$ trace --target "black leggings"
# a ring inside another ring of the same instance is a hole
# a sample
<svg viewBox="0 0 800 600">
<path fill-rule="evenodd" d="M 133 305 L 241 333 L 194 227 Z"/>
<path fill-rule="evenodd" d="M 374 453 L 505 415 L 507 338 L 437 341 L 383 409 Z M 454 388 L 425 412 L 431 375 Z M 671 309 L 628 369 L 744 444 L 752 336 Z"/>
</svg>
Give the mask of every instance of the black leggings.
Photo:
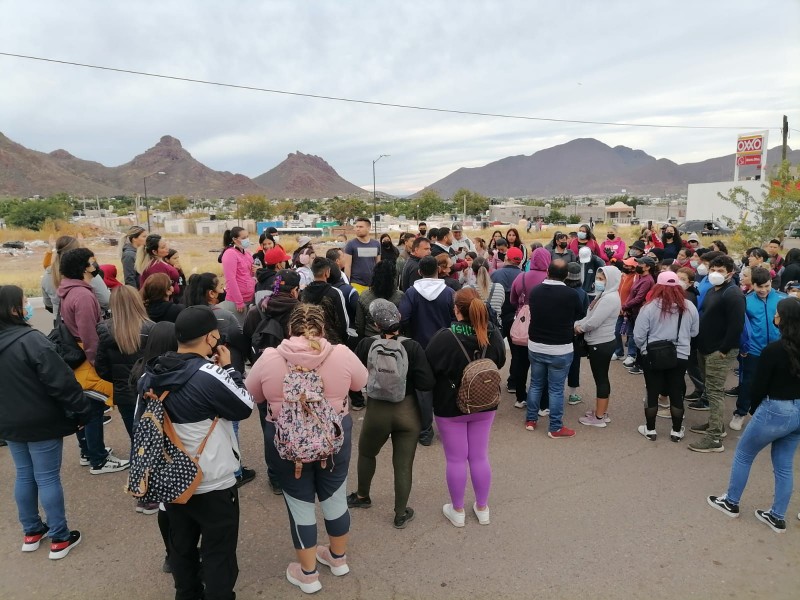
<svg viewBox="0 0 800 600">
<path fill-rule="evenodd" d="M 652 368 L 645 354 L 642 358 L 646 388 L 647 403 L 645 410 L 646 423 L 649 430 L 655 429 L 655 421 L 658 409 L 658 399 L 661 392 L 666 391 L 670 401 L 670 407 L 674 431 L 680 431 L 683 419 L 684 409 L 685 377 L 688 359 L 678 358 L 675 368 L 664 370 L 657 370 Z"/>
<path fill-rule="evenodd" d="M 594 345 L 588 343 L 588 357 L 592 373 L 596 386 L 596 398 L 607 399 L 610 397 L 611 388 L 609 378 L 609 370 L 611 358 L 616 346 L 616 340 Z"/>
<path fill-rule="evenodd" d="M 359 453 L 357 466 L 358 480 L 357 494 L 361 497 L 368 497 L 376 468 L 376 457 L 391 435 L 392 442 L 392 459 L 394 474 L 395 500 L 395 514 L 399 516 L 405 513 L 412 484 L 412 471 L 420 430 L 420 414 L 415 397 L 412 393 L 398 403 L 370 400 L 367 407 L 359 439 Z"/>
</svg>

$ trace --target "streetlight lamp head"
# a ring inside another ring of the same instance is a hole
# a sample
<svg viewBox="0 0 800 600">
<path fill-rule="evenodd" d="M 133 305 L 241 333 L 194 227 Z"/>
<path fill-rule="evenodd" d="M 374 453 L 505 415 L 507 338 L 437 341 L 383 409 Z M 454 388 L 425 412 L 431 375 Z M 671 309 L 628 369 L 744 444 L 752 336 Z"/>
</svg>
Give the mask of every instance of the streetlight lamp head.
<svg viewBox="0 0 800 600">
<path fill-rule="evenodd" d="M 167 174 L 163 171 L 160 171 L 155 174 L 159 175 L 163 175 Z"/>
</svg>

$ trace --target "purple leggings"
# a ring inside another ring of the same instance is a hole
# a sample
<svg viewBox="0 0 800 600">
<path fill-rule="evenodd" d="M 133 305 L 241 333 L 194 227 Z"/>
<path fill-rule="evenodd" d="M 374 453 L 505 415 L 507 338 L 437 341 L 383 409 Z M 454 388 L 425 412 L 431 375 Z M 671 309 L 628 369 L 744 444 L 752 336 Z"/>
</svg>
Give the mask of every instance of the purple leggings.
<svg viewBox="0 0 800 600">
<path fill-rule="evenodd" d="M 436 422 L 443 445 L 446 459 L 446 477 L 449 492 L 454 509 L 463 509 L 468 465 L 475 495 L 477 506 L 487 506 L 492 474 L 488 455 L 489 435 L 496 411 L 487 411 L 455 417 L 435 417 Z"/>
</svg>

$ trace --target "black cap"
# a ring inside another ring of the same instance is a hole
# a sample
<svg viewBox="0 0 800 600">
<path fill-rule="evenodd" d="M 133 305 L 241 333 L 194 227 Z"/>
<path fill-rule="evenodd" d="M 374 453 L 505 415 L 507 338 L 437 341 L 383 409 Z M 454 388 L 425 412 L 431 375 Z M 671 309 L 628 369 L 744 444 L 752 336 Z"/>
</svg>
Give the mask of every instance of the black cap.
<svg viewBox="0 0 800 600">
<path fill-rule="evenodd" d="M 665 252 L 663 248 L 652 248 L 649 252 L 656 256 L 656 257 L 659 261 L 664 259 L 664 253 Z"/>
<path fill-rule="evenodd" d="M 184 343 L 193 341 L 206 335 L 212 331 L 218 330 L 218 321 L 212 309 L 207 306 L 190 306 L 181 311 L 175 322 L 175 331 L 176 337 L 179 343 Z"/>
<path fill-rule="evenodd" d="M 299 274 L 294 269 L 281 269 L 276 276 L 276 282 L 280 280 L 280 290 L 287 291 L 299 287 L 301 279 Z"/>
<path fill-rule="evenodd" d="M 644 242 L 640 240 L 636 240 L 631 246 L 631 248 L 635 248 L 644 252 L 645 248 L 645 246 Z"/>
<path fill-rule="evenodd" d="M 636 261 L 640 264 L 645 264 L 651 267 L 657 266 L 656 265 L 656 261 L 652 258 L 648 256 L 644 256 L 644 257 L 637 258 Z"/>
</svg>

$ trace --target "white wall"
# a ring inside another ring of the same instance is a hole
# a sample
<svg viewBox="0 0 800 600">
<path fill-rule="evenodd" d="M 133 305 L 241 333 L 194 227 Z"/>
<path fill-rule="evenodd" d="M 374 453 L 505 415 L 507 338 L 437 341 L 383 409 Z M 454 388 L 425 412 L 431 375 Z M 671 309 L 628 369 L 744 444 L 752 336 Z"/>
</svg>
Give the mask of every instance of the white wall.
<svg viewBox="0 0 800 600">
<path fill-rule="evenodd" d="M 727 195 L 735 187 L 739 186 L 747 190 L 754 199 L 760 199 L 765 191 L 762 181 L 745 180 L 738 182 L 718 182 L 695 184 L 689 184 L 686 212 L 686 220 L 719 220 L 725 222 L 724 216 L 739 221 L 739 209 L 732 204 L 719 197 L 718 192 Z"/>
</svg>

